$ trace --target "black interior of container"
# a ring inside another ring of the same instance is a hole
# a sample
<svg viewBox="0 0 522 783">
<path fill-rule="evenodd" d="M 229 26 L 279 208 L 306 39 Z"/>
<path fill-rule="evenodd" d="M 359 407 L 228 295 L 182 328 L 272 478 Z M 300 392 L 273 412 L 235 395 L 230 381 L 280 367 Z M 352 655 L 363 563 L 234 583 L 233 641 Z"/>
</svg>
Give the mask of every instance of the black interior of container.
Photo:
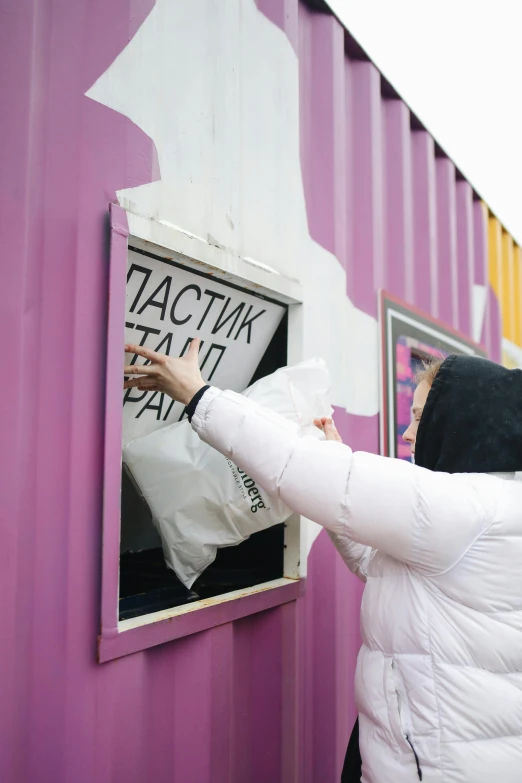
<svg viewBox="0 0 522 783">
<path fill-rule="evenodd" d="M 120 554 L 120 582 L 119 619 L 124 620 L 260 584 L 283 576 L 284 558 L 284 525 L 280 524 L 259 532 L 237 546 L 219 549 L 214 563 L 206 569 L 189 591 L 166 565 L 160 546 L 141 551 L 125 551 Z M 287 364 L 288 312 L 283 318 L 258 366 L 250 383 L 254 382 Z M 152 526 L 150 511 L 137 491 L 127 474 L 123 470 L 122 479 L 122 529 L 138 518 L 145 519 L 147 524 Z"/>
</svg>

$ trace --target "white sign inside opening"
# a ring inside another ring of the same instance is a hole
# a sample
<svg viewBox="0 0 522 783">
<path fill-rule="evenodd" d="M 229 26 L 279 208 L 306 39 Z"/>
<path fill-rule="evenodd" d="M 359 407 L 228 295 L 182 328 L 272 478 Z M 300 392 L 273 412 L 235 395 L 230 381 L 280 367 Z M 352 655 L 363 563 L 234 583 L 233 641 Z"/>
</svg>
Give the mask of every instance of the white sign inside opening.
<svg viewBox="0 0 522 783">
<path fill-rule="evenodd" d="M 178 265 L 144 253 L 129 250 L 127 272 L 125 340 L 171 356 L 183 356 L 194 337 L 201 337 L 200 366 L 204 380 L 221 388 L 242 391 L 247 387 L 285 312 L 284 305 L 251 294 L 244 290 L 221 282 L 211 276 L 200 274 Z M 125 443 L 178 421 L 183 415 L 183 406 L 158 392 L 145 392 L 130 388 L 124 393 L 123 410 L 123 439 Z M 143 364 L 144 360 L 132 354 L 126 354 L 126 363 Z"/>
</svg>

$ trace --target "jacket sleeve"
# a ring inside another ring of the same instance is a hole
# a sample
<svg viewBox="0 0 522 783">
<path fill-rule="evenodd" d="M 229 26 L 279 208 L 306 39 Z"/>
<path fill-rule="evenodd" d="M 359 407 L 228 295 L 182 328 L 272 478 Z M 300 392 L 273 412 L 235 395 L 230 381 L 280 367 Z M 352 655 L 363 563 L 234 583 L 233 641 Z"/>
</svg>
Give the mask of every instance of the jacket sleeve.
<svg viewBox="0 0 522 783">
<path fill-rule="evenodd" d="M 300 437 L 298 426 L 234 392 L 223 392 L 211 387 L 200 400 L 191 424 L 203 440 L 231 459 L 269 493 L 278 495 L 293 510 L 325 527 L 341 540 L 348 540 L 381 551 L 412 566 L 431 573 L 439 573 L 454 566 L 494 519 L 491 496 L 482 486 L 484 477 L 468 477 L 432 472 L 403 461 L 360 452 L 354 454 L 348 446 L 334 441 L 321 441 L 308 437 Z"/>
<path fill-rule="evenodd" d="M 363 582 L 367 582 L 369 562 L 372 550 L 371 547 L 360 544 L 350 539 L 347 534 L 338 534 L 328 530 L 328 534 L 332 542 L 350 571 L 359 578 Z"/>
</svg>

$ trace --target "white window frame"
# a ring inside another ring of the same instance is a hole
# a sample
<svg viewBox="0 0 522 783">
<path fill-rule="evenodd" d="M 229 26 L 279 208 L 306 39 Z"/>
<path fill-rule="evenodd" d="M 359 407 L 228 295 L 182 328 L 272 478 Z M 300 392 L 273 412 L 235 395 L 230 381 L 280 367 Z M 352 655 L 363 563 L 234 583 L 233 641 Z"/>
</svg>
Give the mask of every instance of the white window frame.
<svg viewBox="0 0 522 783">
<path fill-rule="evenodd" d="M 109 300 L 116 303 L 109 308 L 109 332 L 107 366 L 107 400 L 105 454 L 105 482 L 102 581 L 102 618 L 97 657 L 102 662 L 227 622 L 295 599 L 303 593 L 306 573 L 306 555 L 301 546 L 302 521 L 294 514 L 285 525 L 283 578 L 188 604 L 121 621 L 118 617 L 119 547 L 116 552 L 115 518 L 118 505 L 118 541 L 122 522 L 116 496 L 118 481 L 115 464 L 118 437 L 121 451 L 121 412 L 119 423 L 115 423 L 116 409 L 115 384 L 119 376 L 120 390 L 123 365 L 125 277 L 121 280 L 129 249 L 134 248 L 180 264 L 186 268 L 211 274 L 214 278 L 266 296 L 288 306 L 288 364 L 295 364 L 303 359 L 302 289 L 298 281 L 290 280 L 263 263 L 237 255 L 215 243 L 211 244 L 173 225 L 140 217 L 116 205 L 111 205 L 111 264 Z M 121 481 L 121 453 L 118 461 Z M 116 575 L 114 559 L 118 555 Z"/>
</svg>

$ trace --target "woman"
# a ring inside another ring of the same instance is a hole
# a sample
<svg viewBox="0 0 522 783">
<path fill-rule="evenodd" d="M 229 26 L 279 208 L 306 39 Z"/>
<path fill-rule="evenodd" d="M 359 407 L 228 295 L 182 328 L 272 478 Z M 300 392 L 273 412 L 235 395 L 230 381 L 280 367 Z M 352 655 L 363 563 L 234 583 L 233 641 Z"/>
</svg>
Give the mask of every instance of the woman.
<svg viewBox="0 0 522 783">
<path fill-rule="evenodd" d="M 417 374 L 417 384 L 412 407 L 412 421 L 402 437 L 406 442 L 410 443 L 412 456 L 414 457 L 416 436 L 422 412 L 429 392 L 443 360 L 438 360 L 427 364 L 424 369 Z M 344 761 L 341 779 L 341 783 L 357 783 L 361 780 L 362 770 L 362 763 L 359 745 L 359 724 L 357 719 L 351 734 Z M 342 442 L 342 438 L 337 431 L 331 418 L 323 418 L 314 422 L 318 428 L 323 431 L 327 440 L 334 440 Z M 335 535 L 329 534 L 339 550 L 342 546 L 342 542 L 338 542 Z M 366 576 L 351 568 L 362 580 L 366 582 Z M 351 566 L 349 559 L 346 563 Z"/>
<path fill-rule="evenodd" d="M 296 426 L 237 394 L 204 386 L 197 363 L 198 341 L 194 340 L 186 357 L 174 360 L 134 345 L 126 349 L 151 361 L 151 365 L 125 367 L 126 375 L 142 374 L 125 385 L 160 390 L 185 404 L 200 438 L 231 458 L 269 493 L 278 494 L 293 510 L 327 527 L 347 565 L 366 580 L 361 610 L 362 645 L 357 666 L 355 689 L 359 720 L 362 779 L 365 783 L 434 782 L 457 783 L 519 783 L 522 771 L 522 485 L 514 473 L 522 467 L 522 374 L 474 357 L 449 357 L 441 366 L 431 386 L 426 378 L 415 393 L 413 427 L 409 433 L 416 464 L 353 451 L 341 442 L 301 438 Z"/>
</svg>

